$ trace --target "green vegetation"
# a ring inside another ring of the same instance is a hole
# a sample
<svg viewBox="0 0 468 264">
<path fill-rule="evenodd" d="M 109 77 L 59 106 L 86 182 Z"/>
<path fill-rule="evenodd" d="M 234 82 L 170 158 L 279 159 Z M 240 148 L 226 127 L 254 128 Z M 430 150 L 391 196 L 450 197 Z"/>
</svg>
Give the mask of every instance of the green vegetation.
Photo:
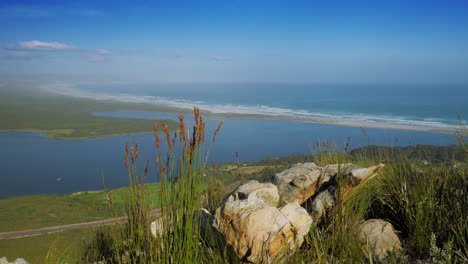
<svg viewBox="0 0 468 264">
<path fill-rule="evenodd" d="M 3 257 L 7 257 L 9 261 L 13 261 L 17 258 L 23 258 L 31 264 L 56 263 L 80 263 L 75 260 L 80 258 L 83 253 L 82 248 L 84 242 L 90 240 L 98 229 L 85 229 L 83 230 L 75 230 L 37 236 L 12 239 L 6 239 L 0 240 L 0 255 Z"/>
<path fill-rule="evenodd" d="M 119 118 L 92 116 L 92 112 L 121 110 L 136 111 L 155 111 L 168 110 L 149 105 L 132 103 L 123 103 L 106 100 L 97 100 L 69 97 L 45 92 L 26 90 L 22 89 L 18 91 L 0 90 L 0 132 L 11 131 L 30 131 L 46 133 L 49 137 L 61 139 L 77 139 L 96 138 L 117 135 L 145 133 L 151 133 L 151 127 L 155 120 L 127 118 Z M 170 120 L 165 121 L 171 130 L 177 126 L 176 122 Z"/>
<path fill-rule="evenodd" d="M 280 158 L 269 157 L 259 162 L 242 164 L 234 163 L 219 164 L 208 167 L 205 163 L 203 137 L 196 134 L 191 139 L 178 134 L 182 156 L 176 156 L 172 150 L 169 156 L 158 154 L 158 170 L 163 179 L 161 183 L 147 184 L 143 182 L 145 172 L 137 172 L 138 146 L 128 149 L 126 154 L 130 183 L 129 187 L 99 192 L 85 192 L 73 195 L 39 195 L 9 198 L 0 200 L 3 215 L 0 219 L 0 231 L 19 230 L 97 220 L 124 215 L 129 215 L 129 222 L 96 229 L 80 230 L 15 239 L 0 240 L 0 255 L 10 258 L 23 257 L 32 263 L 92 263 L 103 260 L 109 263 L 227 263 L 226 249 L 218 243 L 208 231 L 199 228 L 201 220 L 196 211 L 203 206 L 211 212 L 218 206 L 226 192 L 242 181 L 253 179 L 268 181 L 272 174 L 283 170 L 294 163 L 313 161 L 320 165 L 351 162 L 361 166 L 374 165 L 381 162 L 387 163 L 380 175 L 360 186 L 348 195 L 339 194 L 337 206 L 328 212 L 322 222 L 314 223 L 303 247 L 291 259 L 291 263 L 328 263 L 332 262 L 363 263 L 375 261 L 355 234 L 355 225 L 363 219 L 380 218 L 391 221 L 397 229 L 404 249 L 389 256 L 385 263 L 412 263 L 418 260 L 430 260 L 436 263 L 464 263 L 468 256 L 468 195 L 468 177 L 467 155 L 462 146 L 437 147 L 420 145 L 413 147 L 386 147 L 370 146 L 346 152 L 320 148 L 315 155 L 296 155 Z M 153 208 L 161 208 L 161 232 L 158 238 L 151 236 L 148 223 L 156 219 L 147 212 Z M 174 146 L 175 139 L 169 136 L 169 128 L 165 123 L 164 128 L 166 144 Z M 204 133 L 204 119 L 198 119 L 197 133 Z"/>
<path fill-rule="evenodd" d="M 468 170 L 466 164 L 456 168 L 446 166 L 438 167 L 429 165 L 425 167 L 406 159 L 392 164 L 384 171 L 379 183 L 379 190 L 376 201 L 371 205 L 376 209 L 369 214 L 385 217 L 395 223 L 395 227 L 401 232 L 401 236 L 405 239 L 405 248 L 414 258 L 427 258 L 431 247 L 431 236 L 435 235 L 439 246 L 449 243 L 453 243 L 453 249 L 467 260 L 468 254 Z"/>
<path fill-rule="evenodd" d="M 58 225 L 72 224 L 77 223 L 100 220 L 124 215 L 124 211 L 125 199 L 128 187 L 111 190 L 105 190 L 101 192 L 82 192 L 78 194 L 64 195 L 37 195 L 13 197 L 4 199 L 0 199 L 0 208 L 2 208 L 2 215 L 0 218 L 0 232 L 32 229 Z M 148 200 L 151 201 L 150 208 L 155 208 L 158 197 L 159 183 L 146 184 Z"/>
</svg>

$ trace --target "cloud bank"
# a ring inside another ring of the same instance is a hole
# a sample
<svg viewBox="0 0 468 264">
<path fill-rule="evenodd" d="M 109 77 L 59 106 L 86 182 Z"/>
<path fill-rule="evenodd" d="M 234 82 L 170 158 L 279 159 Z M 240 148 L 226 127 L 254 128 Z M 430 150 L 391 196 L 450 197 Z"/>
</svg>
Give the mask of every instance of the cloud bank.
<svg viewBox="0 0 468 264">
<path fill-rule="evenodd" d="M 76 47 L 69 45 L 57 42 L 46 42 L 37 40 L 34 40 L 30 41 L 26 41 L 20 42 L 13 44 L 8 44 L 4 46 L 5 49 L 10 50 L 36 51 L 68 51 L 79 50 Z"/>
</svg>

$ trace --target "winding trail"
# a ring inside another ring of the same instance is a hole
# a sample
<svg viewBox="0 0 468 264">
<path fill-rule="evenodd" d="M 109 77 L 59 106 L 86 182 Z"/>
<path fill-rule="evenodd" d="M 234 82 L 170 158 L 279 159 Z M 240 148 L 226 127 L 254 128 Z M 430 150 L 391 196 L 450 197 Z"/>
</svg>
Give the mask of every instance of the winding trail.
<svg viewBox="0 0 468 264">
<path fill-rule="evenodd" d="M 53 233 L 72 230 L 89 228 L 108 225 L 120 223 L 127 221 L 127 217 L 119 217 L 115 218 L 88 222 L 72 224 L 47 227 L 43 228 L 17 231 L 0 232 L 0 239 L 6 239 L 21 238 L 26 237 L 35 236 L 48 233 Z M 159 213 L 159 209 L 155 209 L 150 212 L 150 216 L 157 216 Z"/>
</svg>

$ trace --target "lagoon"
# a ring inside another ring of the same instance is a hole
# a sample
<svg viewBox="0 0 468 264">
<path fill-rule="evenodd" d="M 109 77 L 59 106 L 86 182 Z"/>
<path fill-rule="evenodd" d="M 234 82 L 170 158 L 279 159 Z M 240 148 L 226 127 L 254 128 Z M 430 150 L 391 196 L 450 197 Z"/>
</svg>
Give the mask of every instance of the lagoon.
<svg viewBox="0 0 468 264">
<path fill-rule="evenodd" d="M 43 133 L 27 132 L 6 132 L 0 134 L 0 178 L 1 182 L 0 197 L 49 193 L 67 194 L 79 191 L 121 187 L 127 184 L 127 176 L 123 161 L 125 142 L 133 143 L 138 141 L 140 148 L 140 164 L 147 160 L 150 162 L 150 172 L 154 169 L 155 148 L 153 135 L 149 134 L 137 135 L 115 136 L 97 139 L 77 140 L 63 140 L 48 138 Z M 404 146 L 420 144 L 442 145 L 457 144 L 455 137 L 451 134 L 428 132 L 370 128 L 366 129 L 369 139 L 364 135 L 360 128 L 324 124 L 308 123 L 286 120 L 259 120 L 227 119 L 212 149 L 210 160 L 217 162 L 236 162 L 235 152 L 239 152 L 239 162 L 257 161 L 268 156 L 282 157 L 292 154 L 311 154 L 311 149 L 317 140 L 325 140 L 336 143 L 338 148 L 342 147 L 349 136 L 352 148 L 373 144 L 389 146 Z M 157 118 L 176 119 L 177 115 L 146 112 L 109 112 L 94 114 L 104 116 L 146 118 L 151 119 Z M 212 134 L 220 120 L 207 121 L 208 136 Z M 149 173 L 148 181 L 156 181 L 156 173 Z M 56 180 L 62 178 L 61 182 Z"/>
</svg>

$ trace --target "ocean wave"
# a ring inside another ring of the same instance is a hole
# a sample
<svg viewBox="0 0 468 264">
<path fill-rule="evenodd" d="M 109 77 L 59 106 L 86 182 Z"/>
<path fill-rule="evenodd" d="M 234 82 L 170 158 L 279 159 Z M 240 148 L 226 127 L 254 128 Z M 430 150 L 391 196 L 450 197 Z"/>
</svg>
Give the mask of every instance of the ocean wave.
<svg viewBox="0 0 468 264">
<path fill-rule="evenodd" d="M 427 118 L 419 120 L 412 119 L 408 117 L 400 116 L 373 115 L 361 113 L 352 114 L 322 113 L 311 112 L 307 110 L 273 107 L 265 105 L 249 105 L 227 104 L 214 104 L 200 101 L 170 98 L 159 96 L 120 94 L 111 94 L 86 91 L 75 89 L 70 86 L 65 86 L 59 87 L 55 86 L 48 90 L 59 94 L 83 98 L 90 98 L 100 100 L 112 100 L 122 102 L 157 104 L 182 109 L 191 109 L 195 106 L 214 114 L 230 114 L 253 115 L 260 115 L 272 117 L 283 117 L 306 121 L 320 120 L 325 121 L 341 121 L 369 123 L 380 123 L 392 125 L 427 127 L 428 128 L 453 130 L 459 128 L 455 122 L 436 118 Z"/>
</svg>

